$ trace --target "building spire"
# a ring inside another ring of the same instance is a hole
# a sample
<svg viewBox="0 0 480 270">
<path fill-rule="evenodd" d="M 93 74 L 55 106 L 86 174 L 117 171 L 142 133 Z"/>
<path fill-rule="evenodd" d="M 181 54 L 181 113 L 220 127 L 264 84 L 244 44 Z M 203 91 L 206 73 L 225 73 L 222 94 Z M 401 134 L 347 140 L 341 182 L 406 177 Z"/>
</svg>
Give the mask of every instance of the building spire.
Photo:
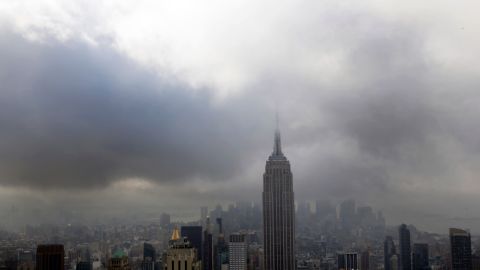
<svg viewBox="0 0 480 270">
<path fill-rule="evenodd" d="M 278 110 L 276 113 L 276 126 L 274 140 L 274 146 L 272 156 L 283 156 L 282 150 L 281 147 L 281 138 L 279 126 L 279 121 Z"/>
<path fill-rule="evenodd" d="M 174 230 L 171 237 L 171 240 L 175 241 L 180 239 L 180 233 L 177 226 L 175 226 Z"/>
</svg>

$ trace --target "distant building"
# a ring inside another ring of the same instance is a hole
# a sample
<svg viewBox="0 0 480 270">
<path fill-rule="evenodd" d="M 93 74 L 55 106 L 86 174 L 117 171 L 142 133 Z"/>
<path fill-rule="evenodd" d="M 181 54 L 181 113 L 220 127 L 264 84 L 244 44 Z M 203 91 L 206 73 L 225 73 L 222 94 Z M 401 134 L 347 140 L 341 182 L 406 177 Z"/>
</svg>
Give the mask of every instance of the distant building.
<svg viewBox="0 0 480 270">
<path fill-rule="evenodd" d="M 400 269 L 398 267 L 399 264 L 398 255 L 395 254 L 391 256 L 390 260 L 390 264 L 391 270 L 396 270 Z"/>
<path fill-rule="evenodd" d="M 208 207 L 204 206 L 200 208 L 200 213 L 201 225 L 206 225 L 206 221 L 208 214 Z"/>
<path fill-rule="evenodd" d="M 76 266 L 76 270 L 92 270 L 93 268 L 93 264 L 90 262 L 78 262 Z"/>
<path fill-rule="evenodd" d="M 195 249 L 192 246 L 186 237 L 181 237 L 178 228 L 175 228 L 172 234 L 171 238 L 169 242 L 169 247 L 166 254 L 165 259 L 164 270 L 200 270 L 201 263 L 198 261 Z"/>
<path fill-rule="evenodd" d="M 64 260 L 65 254 L 63 245 L 55 244 L 50 245 L 40 245 L 37 247 L 36 262 L 36 270 L 64 270 Z"/>
<path fill-rule="evenodd" d="M 472 257 L 472 270 L 480 270 L 480 256 L 476 255 L 478 254 L 473 254 Z"/>
<path fill-rule="evenodd" d="M 153 261 L 155 261 L 157 256 L 156 257 L 156 252 L 155 248 L 151 244 L 144 242 L 143 251 L 143 258 L 144 260 L 149 258 Z"/>
<path fill-rule="evenodd" d="M 228 270 L 228 247 L 226 242 L 225 239 L 223 231 L 223 225 L 222 218 L 216 218 L 217 223 L 218 227 L 218 233 L 217 242 L 214 248 L 214 265 L 216 270 L 222 270 L 222 268 L 224 268 Z"/>
<path fill-rule="evenodd" d="M 244 234 L 231 234 L 228 245 L 229 257 L 229 270 L 247 270 L 248 246 Z"/>
<path fill-rule="evenodd" d="M 155 261 L 151 260 L 153 259 L 149 257 L 146 257 L 141 263 L 141 270 L 155 270 Z"/>
<path fill-rule="evenodd" d="M 341 254 L 337 254 L 337 262 L 338 270 L 359 270 L 359 263 L 358 254 L 356 253 L 339 253 Z"/>
<path fill-rule="evenodd" d="M 121 250 L 117 250 L 112 256 L 109 261 L 108 264 L 108 270 L 131 270 L 130 264 L 129 263 L 128 256 Z"/>
<path fill-rule="evenodd" d="M 201 258 L 202 254 L 202 226 L 182 226 L 181 229 L 181 236 L 187 238 L 191 244 L 196 250 L 197 256 L 197 258 Z"/>
<path fill-rule="evenodd" d="M 208 216 L 207 218 L 206 225 L 206 229 L 204 230 L 204 234 L 202 250 L 202 260 L 203 270 L 213 270 L 213 261 L 214 263 L 213 256 L 213 236 L 210 229 L 210 220 Z"/>
<path fill-rule="evenodd" d="M 454 228 L 450 228 L 449 232 L 450 238 L 451 258 L 451 270 L 461 270 L 472 269 L 472 258 L 471 241 L 471 237 L 469 232 L 462 229 Z"/>
<path fill-rule="evenodd" d="M 315 205 L 316 210 L 315 212 L 317 219 L 322 220 L 329 218 L 335 220 L 337 215 L 336 214 L 336 210 L 334 206 L 332 205 L 330 201 L 326 200 L 317 200 Z"/>
<path fill-rule="evenodd" d="M 404 224 L 403 224 L 399 226 L 399 261 L 399 270 L 411 270 L 412 266 L 411 261 L 411 249 L 410 232 L 406 225 Z"/>
<path fill-rule="evenodd" d="M 290 164 L 288 160 L 282 152 L 281 145 L 280 133 L 277 127 L 274 139 L 274 148 L 266 163 L 265 170 L 263 177 L 263 206 L 264 246 L 265 250 L 264 255 L 264 260 L 265 270 L 294 270 L 296 266 L 294 246 L 295 236 L 295 220 L 293 182 Z"/>
<path fill-rule="evenodd" d="M 369 251 L 365 251 L 361 253 L 360 262 L 360 270 L 370 270 L 370 253 Z"/>
<path fill-rule="evenodd" d="M 144 270 L 155 270 L 155 264 L 157 256 L 155 248 L 151 244 L 144 242 L 143 249 L 143 259 L 141 263 L 141 269 Z"/>
<path fill-rule="evenodd" d="M 428 270 L 430 269 L 429 264 L 429 257 L 428 244 L 415 243 L 413 246 L 412 260 L 413 262 L 413 270 Z"/>
<path fill-rule="evenodd" d="M 166 226 L 170 225 L 171 221 L 170 220 L 170 215 L 166 213 L 162 213 L 160 217 L 160 225 L 162 226 Z"/>
<path fill-rule="evenodd" d="M 391 261 L 392 256 L 396 254 L 396 250 L 394 242 L 392 237 L 390 236 L 386 236 L 384 243 L 384 269 L 387 270 L 393 270 L 392 266 Z M 397 268 L 397 265 L 395 265 L 395 268 Z"/>
<path fill-rule="evenodd" d="M 356 213 L 355 201 L 353 200 L 345 200 L 347 201 L 343 201 L 340 205 L 339 218 L 342 228 L 348 230 L 352 228 L 355 223 Z"/>
</svg>

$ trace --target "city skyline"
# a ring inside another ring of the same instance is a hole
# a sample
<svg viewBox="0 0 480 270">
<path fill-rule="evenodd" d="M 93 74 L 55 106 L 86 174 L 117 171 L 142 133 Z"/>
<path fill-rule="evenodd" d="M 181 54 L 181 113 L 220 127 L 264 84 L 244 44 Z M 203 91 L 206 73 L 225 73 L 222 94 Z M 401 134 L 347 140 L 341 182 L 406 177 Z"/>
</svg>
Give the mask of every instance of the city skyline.
<svg viewBox="0 0 480 270">
<path fill-rule="evenodd" d="M 176 220 L 192 220 L 198 218 L 198 206 L 224 205 L 238 201 L 261 201 L 263 157 L 270 152 L 271 134 L 275 129 L 274 112 L 278 110 L 289 156 L 295 176 L 294 189 L 298 203 L 325 199 L 337 204 L 349 199 L 383 212 L 389 225 L 414 224 L 421 230 L 446 234 L 446 227 L 470 228 L 473 235 L 480 234 L 479 183 L 475 177 L 480 173 L 478 117 L 480 113 L 478 95 L 479 21 L 474 11 L 480 7 L 477 2 L 421 1 L 349 1 L 342 3 L 331 0 L 299 3 L 295 1 L 235 1 L 231 3 L 180 1 L 130 1 L 90 3 L 83 1 L 68 4 L 60 0 L 38 1 L 19 0 L 0 2 L 0 219 L 5 220 L 2 228 L 22 228 L 27 224 L 66 222 L 100 223 L 104 219 L 144 217 L 168 213 Z"/>
</svg>

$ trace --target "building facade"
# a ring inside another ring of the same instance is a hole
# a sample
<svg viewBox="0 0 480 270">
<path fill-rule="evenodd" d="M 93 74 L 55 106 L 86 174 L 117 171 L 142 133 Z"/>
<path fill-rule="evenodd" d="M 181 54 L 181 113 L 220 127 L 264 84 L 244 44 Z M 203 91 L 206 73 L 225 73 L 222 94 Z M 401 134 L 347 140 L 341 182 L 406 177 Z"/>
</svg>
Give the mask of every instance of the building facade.
<svg viewBox="0 0 480 270">
<path fill-rule="evenodd" d="M 40 245 L 37 247 L 36 262 L 36 270 L 64 270 L 64 260 L 65 254 L 63 245 L 59 245 L 55 244 L 56 245 Z"/>
<path fill-rule="evenodd" d="M 280 133 L 277 127 L 274 140 L 274 149 L 266 163 L 265 172 L 263 176 L 263 217 L 264 239 L 264 258 L 265 270 L 295 270 L 294 233 L 295 228 L 294 219 L 294 196 L 292 179 L 292 175 L 289 162 L 282 152 L 281 145 Z"/>
<path fill-rule="evenodd" d="M 429 255 L 428 244 L 420 243 L 415 243 L 413 246 L 412 260 L 413 262 L 413 270 L 428 270 L 430 269 L 429 262 Z"/>
<path fill-rule="evenodd" d="M 403 224 L 399 226 L 399 261 L 399 265 L 398 269 L 403 270 L 411 270 L 412 266 L 411 259 L 411 249 L 410 232 L 406 225 L 404 224 Z"/>
<path fill-rule="evenodd" d="M 392 256 L 396 254 L 396 250 L 394 242 L 392 237 L 390 236 L 386 236 L 384 243 L 384 269 L 387 270 L 392 270 L 391 259 Z M 396 265 L 395 268 L 397 268 Z"/>
<path fill-rule="evenodd" d="M 191 244 L 196 250 L 197 254 L 197 258 L 201 258 L 202 254 L 202 226 L 182 226 L 181 229 L 181 236 L 187 238 Z"/>
<path fill-rule="evenodd" d="M 340 253 L 342 254 L 337 254 L 337 265 L 339 270 L 359 270 L 359 265 L 358 254 L 356 253 Z"/>
<path fill-rule="evenodd" d="M 165 260 L 164 267 L 165 270 L 200 270 L 200 266 L 201 264 L 198 260 L 196 251 L 186 237 L 181 237 L 179 232 L 177 228 L 175 228 L 170 241 L 169 242 L 169 247 L 165 256 Z"/>
<path fill-rule="evenodd" d="M 229 256 L 229 270 L 247 270 L 248 247 L 244 234 L 231 234 L 229 240 L 228 246 Z"/>
<path fill-rule="evenodd" d="M 451 270 L 461 270 L 472 269 L 472 258 L 471 241 L 471 237 L 469 232 L 462 229 L 454 228 L 450 228 L 449 233 L 450 237 L 451 259 Z"/>
<path fill-rule="evenodd" d="M 121 250 L 117 250 L 112 256 L 108 262 L 108 270 L 131 270 L 131 267 L 129 263 L 128 256 Z"/>
</svg>

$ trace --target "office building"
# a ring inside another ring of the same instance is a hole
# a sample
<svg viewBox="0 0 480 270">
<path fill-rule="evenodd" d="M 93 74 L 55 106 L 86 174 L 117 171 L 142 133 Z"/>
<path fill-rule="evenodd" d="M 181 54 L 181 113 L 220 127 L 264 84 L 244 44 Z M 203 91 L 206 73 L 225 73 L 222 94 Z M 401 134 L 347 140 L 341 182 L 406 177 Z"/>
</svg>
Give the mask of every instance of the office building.
<svg viewBox="0 0 480 270">
<path fill-rule="evenodd" d="M 36 270 L 64 270 L 64 260 L 65 254 L 63 245 L 54 244 L 52 245 L 38 245 L 37 249 L 36 260 Z"/>
<path fill-rule="evenodd" d="M 187 238 L 192 246 L 196 249 L 197 257 L 197 258 L 201 258 L 202 256 L 202 226 L 182 226 L 181 229 L 181 236 Z"/>
<path fill-rule="evenodd" d="M 226 269 L 228 270 L 228 246 L 225 240 L 225 237 L 223 231 L 223 225 L 222 218 L 216 218 L 217 223 L 218 227 L 218 233 L 217 242 L 214 248 L 214 269 L 219 270 Z"/>
<path fill-rule="evenodd" d="M 76 265 L 76 270 L 92 270 L 93 268 L 93 266 L 91 262 L 78 262 Z"/>
<path fill-rule="evenodd" d="M 229 240 L 228 246 L 229 256 L 229 270 L 247 270 L 248 247 L 244 234 L 231 234 Z"/>
<path fill-rule="evenodd" d="M 294 205 L 294 196 L 292 179 L 292 175 L 289 162 L 282 152 L 280 133 L 277 126 L 275 134 L 273 151 L 266 163 L 265 170 L 263 177 L 263 216 L 264 238 L 264 258 L 265 270 L 295 270 L 294 232 L 295 230 Z"/>
<path fill-rule="evenodd" d="M 353 200 L 345 200 L 347 201 L 343 201 L 340 205 L 339 216 L 339 220 L 341 225 L 343 229 L 348 230 L 349 230 L 354 226 L 356 222 L 355 217 L 356 219 L 356 210 L 355 201 Z"/>
<path fill-rule="evenodd" d="M 462 229 L 454 228 L 450 228 L 449 233 L 450 237 L 451 263 L 451 270 L 461 270 L 472 269 L 472 258 L 471 241 L 471 237 L 469 232 Z"/>
<path fill-rule="evenodd" d="M 121 250 L 117 250 L 112 256 L 109 261 L 108 264 L 108 270 L 131 270 L 130 264 L 129 263 L 128 256 Z"/>
<path fill-rule="evenodd" d="M 213 236 L 210 229 L 210 219 L 211 218 L 207 217 L 206 224 L 206 228 L 204 231 L 203 243 L 202 248 L 202 262 L 203 270 L 213 270 L 214 265 L 213 262 L 214 262 L 213 257 Z"/>
<path fill-rule="evenodd" d="M 338 270 L 359 270 L 359 265 L 358 254 L 356 253 L 339 253 L 341 254 L 337 254 L 337 264 Z"/>
<path fill-rule="evenodd" d="M 410 232 L 406 225 L 404 224 L 403 224 L 399 226 L 399 270 L 411 270 L 412 266 L 411 261 L 411 249 Z"/>
<path fill-rule="evenodd" d="M 428 270 L 430 269 L 429 262 L 429 257 L 428 244 L 419 243 L 415 243 L 413 246 L 412 261 L 413 266 L 412 270 Z"/>
<path fill-rule="evenodd" d="M 387 270 L 393 270 L 391 263 L 391 260 L 392 256 L 396 254 L 396 251 L 394 242 L 392 237 L 390 236 L 386 236 L 384 243 L 384 269 Z M 397 265 L 395 265 L 395 268 L 397 268 Z"/>
<path fill-rule="evenodd" d="M 196 251 L 190 243 L 186 237 L 181 237 L 179 231 L 176 226 L 169 242 L 169 247 L 166 254 L 165 259 L 164 270 L 200 270 L 200 266 L 201 264 L 198 260 Z"/>
</svg>

